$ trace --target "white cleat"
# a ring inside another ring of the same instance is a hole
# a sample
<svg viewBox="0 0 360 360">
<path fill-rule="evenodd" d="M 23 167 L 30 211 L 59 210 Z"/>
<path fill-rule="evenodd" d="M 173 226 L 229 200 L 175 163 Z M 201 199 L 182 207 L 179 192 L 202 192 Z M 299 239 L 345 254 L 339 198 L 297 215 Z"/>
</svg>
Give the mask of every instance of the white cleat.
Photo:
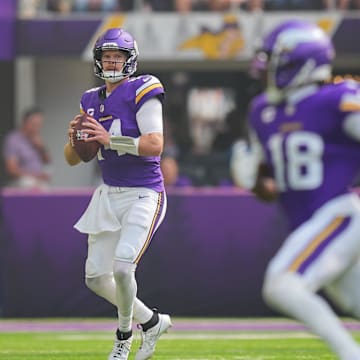
<svg viewBox="0 0 360 360">
<path fill-rule="evenodd" d="M 141 336 L 142 338 L 140 347 L 138 351 L 135 356 L 135 360 L 146 360 L 151 358 L 155 351 L 157 341 L 164 332 L 165 334 L 172 325 L 171 319 L 169 315 L 165 314 L 158 314 L 159 320 L 157 324 L 145 332 L 141 330 Z M 140 327 L 141 329 L 141 324 Z"/>
<path fill-rule="evenodd" d="M 133 338 L 132 335 L 129 339 L 125 340 L 120 340 L 116 339 L 114 345 L 113 349 L 108 358 L 108 360 L 127 360 L 129 356 L 131 346 Z"/>
</svg>

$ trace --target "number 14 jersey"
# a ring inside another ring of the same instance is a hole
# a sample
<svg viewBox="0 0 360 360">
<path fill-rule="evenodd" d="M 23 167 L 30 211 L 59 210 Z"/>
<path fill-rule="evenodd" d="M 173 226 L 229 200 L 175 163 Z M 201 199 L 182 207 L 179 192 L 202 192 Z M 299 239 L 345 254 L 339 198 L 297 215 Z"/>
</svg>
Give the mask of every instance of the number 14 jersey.
<svg viewBox="0 0 360 360">
<path fill-rule="evenodd" d="M 136 138 L 141 135 L 136 119 L 136 115 L 143 103 L 152 98 L 156 97 L 163 102 L 164 88 L 158 79 L 151 75 L 143 75 L 131 78 L 119 85 L 111 94 L 107 96 L 105 86 L 91 89 L 85 92 L 82 96 L 80 105 L 82 110 L 95 118 L 111 135 L 120 136 L 128 136 Z M 101 170 L 104 183 L 111 186 L 122 187 L 147 187 L 159 192 L 164 191 L 163 177 L 160 168 L 160 156 L 137 156 L 112 150 L 101 145 L 98 155 L 98 160 Z"/>
</svg>

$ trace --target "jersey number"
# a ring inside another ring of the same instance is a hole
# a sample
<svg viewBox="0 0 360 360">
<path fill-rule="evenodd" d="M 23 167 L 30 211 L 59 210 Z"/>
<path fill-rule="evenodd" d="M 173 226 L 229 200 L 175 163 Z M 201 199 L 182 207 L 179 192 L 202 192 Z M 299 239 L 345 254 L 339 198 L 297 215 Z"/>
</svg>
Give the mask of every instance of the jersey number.
<svg viewBox="0 0 360 360">
<path fill-rule="evenodd" d="M 294 190 L 309 190 L 314 189 L 320 186 L 323 180 L 323 165 L 322 158 L 324 147 L 322 138 L 315 133 L 305 132 L 300 132 L 292 133 L 287 136 L 278 133 L 270 137 L 268 143 L 274 168 L 277 185 L 280 191 L 285 191 L 289 189 Z"/>
<path fill-rule="evenodd" d="M 119 119 L 114 119 L 112 122 L 110 127 L 108 131 L 111 137 L 112 136 L 120 136 L 122 135 L 121 128 L 121 120 Z M 98 151 L 97 156 L 98 154 L 98 160 L 104 160 L 103 153 L 102 155 L 101 151 Z M 125 154 L 125 152 L 123 152 L 117 151 L 118 155 L 120 156 Z M 109 149 L 109 146 L 105 146 L 104 148 L 105 150 Z"/>
</svg>

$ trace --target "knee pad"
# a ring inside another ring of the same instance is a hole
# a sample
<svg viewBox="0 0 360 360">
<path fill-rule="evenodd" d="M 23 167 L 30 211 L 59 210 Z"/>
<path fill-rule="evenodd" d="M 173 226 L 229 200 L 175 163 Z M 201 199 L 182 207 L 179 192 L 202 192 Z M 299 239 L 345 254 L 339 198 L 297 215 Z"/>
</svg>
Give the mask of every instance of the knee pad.
<svg viewBox="0 0 360 360">
<path fill-rule="evenodd" d="M 286 302 L 289 295 L 296 294 L 300 289 L 304 288 L 305 290 L 306 286 L 303 280 L 298 274 L 294 273 L 285 273 L 268 276 L 266 277 L 264 283 L 262 290 L 262 296 L 264 300 L 269 306 L 276 307 L 282 306 Z"/>
<path fill-rule="evenodd" d="M 99 276 L 93 277 L 86 277 L 85 279 L 85 283 L 88 288 L 95 293 L 99 295 L 102 295 L 102 290 L 106 287 L 105 283 L 113 281 L 112 280 L 112 275 L 110 274 L 104 274 Z"/>
<path fill-rule="evenodd" d="M 130 245 L 132 244 L 124 243 L 116 252 L 116 260 L 120 262 L 133 262 L 135 259 L 137 255 L 137 251 L 134 246 Z"/>
<path fill-rule="evenodd" d="M 119 283 L 130 282 L 135 276 L 136 264 L 133 263 L 116 260 L 114 261 L 113 272 L 114 278 L 117 283 Z"/>
</svg>

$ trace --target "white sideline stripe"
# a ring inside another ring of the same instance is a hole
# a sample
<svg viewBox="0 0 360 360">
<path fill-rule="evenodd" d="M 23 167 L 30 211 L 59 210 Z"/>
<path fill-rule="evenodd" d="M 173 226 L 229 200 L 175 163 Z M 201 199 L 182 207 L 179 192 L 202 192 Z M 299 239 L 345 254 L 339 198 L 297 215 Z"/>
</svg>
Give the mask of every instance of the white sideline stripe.
<svg viewBox="0 0 360 360">
<path fill-rule="evenodd" d="M 305 332 L 269 333 L 256 333 L 230 334 L 208 333 L 210 334 L 202 333 L 186 333 L 180 333 L 164 334 L 162 337 L 163 340 L 169 339 L 168 340 L 186 339 L 193 340 L 222 340 L 255 339 L 296 339 L 301 338 L 305 339 L 310 338 L 317 338 L 310 333 Z M 61 340 L 67 341 L 90 340 L 108 340 L 110 335 L 102 334 L 60 334 L 58 335 L 54 334 L 56 339 Z M 135 339 L 140 339 L 140 336 L 138 334 L 134 334 Z"/>
</svg>

